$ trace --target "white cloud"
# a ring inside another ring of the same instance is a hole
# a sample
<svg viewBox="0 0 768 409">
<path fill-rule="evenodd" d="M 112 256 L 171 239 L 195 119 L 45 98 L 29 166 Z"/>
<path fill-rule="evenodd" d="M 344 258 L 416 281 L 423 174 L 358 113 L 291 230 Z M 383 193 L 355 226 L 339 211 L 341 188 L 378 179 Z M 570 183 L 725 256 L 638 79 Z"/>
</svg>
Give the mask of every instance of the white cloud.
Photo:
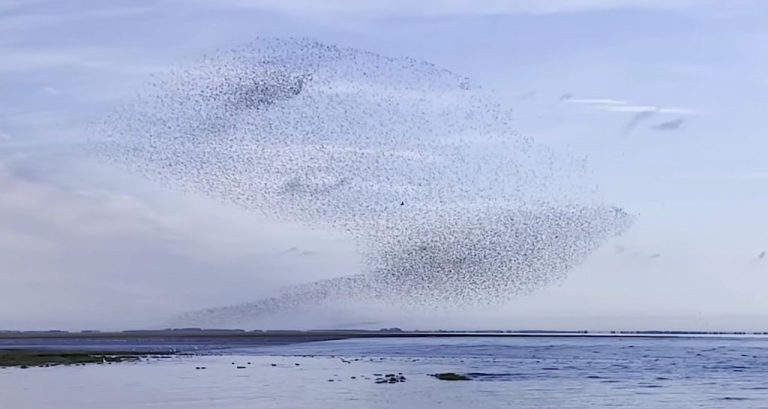
<svg viewBox="0 0 768 409">
<path fill-rule="evenodd" d="M 188 310 L 249 301 L 269 295 L 279 287 L 339 275 L 353 270 L 356 262 L 343 253 L 352 251 L 351 245 L 321 231 L 314 232 L 263 221 L 246 213 L 185 197 L 176 201 L 163 196 L 155 201 L 143 196 L 70 186 L 52 181 L 38 169 L 28 172 L 28 166 L 39 161 L 40 157 L 15 160 L 0 155 L 0 285 L 4 292 L 0 300 L 0 328 L 118 328 L 152 326 L 175 314 Z M 292 246 L 317 251 L 311 258 L 302 252 L 287 257 L 279 252 Z M 80 179 L 78 172 L 65 177 Z"/>
<path fill-rule="evenodd" d="M 0 12 L 8 12 L 13 11 L 17 9 L 35 2 L 34 0 L 5 0 L 2 2 L 0 2 Z"/>
<path fill-rule="evenodd" d="M 59 89 L 52 87 L 46 86 L 48 87 L 43 87 L 42 90 L 44 92 L 51 95 L 57 95 L 61 94 L 61 91 Z"/>
<path fill-rule="evenodd" d="M 371 15 L 410 15 L 431 16 L 465 14 L 546 14 L 624 8 L 674 9 L 681 7 L 701 6 L 712 1 L 705 0 L 524 0 L 520 1 L 498 0 L 441 0 L 369 0 L 365 1 L 351 0 L 329 0 L 325 1 L 305 0 L 225 0 L 217 2 L 217 5 L 256 8 L 267 8 L 302 14 L 323 13 L 337 13 Z M 206 0 L 196 0 L 200 3 L 211 3 Z"/>
<path fill-rule="evenodd" d="M 740 171 L 722 172 L 699 172 L 679 173 L 671 176 L 672 179 L 699 180 L 705 180 L 710 181 L 714 180 L 725 181 L 764 182 L 768 181 L 768 171 L 754 170 L 738 170 Z"/>
<path fill-rule="evenodd" d="M 612 106 L 621 105 L 625 105 L 629 104 L 629 101 L 610 99 L 586 98 L 571 98 L 566 100 L 570 103 L 582 104 L 591 105 L 605 105 Z"/>
<path fill-rule="evenodd" d="M 105 47 L 101 48 L 72 48 L 62 49 L 46 49 L 31 51 L 25 51 L 13 49 L 7 49 L 3 59 L 0 63 L 0 72 L 7 73 L 26 73 L 37 70 L 71 68 L 92 71 L 109 71 L 121 73 L 138 73 L 149 74 L 158 70 L 157 66 L 146 64 L 135 64 L 119 53 Z"/>
<path fill-rule="evenodd" d="M 602 111 L 624 113 L 635 113 L 633 114 L 646 113 L 676 114 L 683 115 L 699 115 L 697 111 L 685 108 L 665 107 L 654 105 L 644 105 L 634 104 L 629 101 L 616 99 L 600 98 L 575 98 L 572 97 L 564 99 L 566 102 L 575 104 L 586 105 Z"/>
<path fill-rule="evenodd" d="M 4 13 L 4 22 L 8 24 L 5 28 L 22 25 L 27 26 L 60 23 L 64 20 L 79 20 L 84 19 L 118 17 L 137 15 L 153 10 L 156 6 L 139 6 L 133 5 L 126 1 L 118 2 L 114 1 L 93 3 L 80 0 L 61 2 L 50 0 L 4 0 L 0 5 L 0 12 Z"/>
<path fill-rule="evenodd" d="M 598 107 L 602 110 L 611 112 L 634 113 L 650 112 L 670 114 L 691 115 L 698 115 L 699 113 L 694 110 L 683 108 L 668 108 L 650 105 L 624 105 L 622 106 L 608 106 Z"/>
</svg>

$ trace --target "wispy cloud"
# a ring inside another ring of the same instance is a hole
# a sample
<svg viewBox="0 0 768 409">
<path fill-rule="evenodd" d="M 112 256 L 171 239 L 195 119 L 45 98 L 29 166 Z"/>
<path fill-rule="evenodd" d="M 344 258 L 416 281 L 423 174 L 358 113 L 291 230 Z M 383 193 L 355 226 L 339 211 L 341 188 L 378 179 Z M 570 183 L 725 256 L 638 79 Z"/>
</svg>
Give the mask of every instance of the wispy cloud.
<svg viewBox="0 0 768 409">
<path fill-rule="evenodd" d="M 738 181 L 750 181 L 763 182 L 768 181 L 768 171 L 758 170 L 736 170 L 728 172 L 705 172 L 681 173 L 671 176 L 675 179 L 686 179 L 709 180 Z"/>
<path fill-rule="evenodd" d="M 59 24 L 65 21 L 76 21 L 84 19 L 119 17 L 143 14 L 156 8 L 158 3 L 151 5 L 142 5 L 132 4 L 128 1 L 92 2 L 77 0 L 66 2 L 47 0 L 4 0 L 0 5 L 0 18 L 7 24 L 6 28 L 13 28 L 20 25 L 29 26 L 36 26 L 50 24 Z"/>
<path fill-rule="evenodd" d="M 629 131 L 659 114 L 671 114 L 691 116 L 700 114 L 692 109 L 676 107 L 666 107 L 655 105 L 646 105 L 636 104 L 626 100 L 603 98 L 575 98 L 570 94 L 564 94 L 560 99 L 571 104 L 584 105 L 599 111 L 621 114 L 633 114 L 631 118 L 624 128 Z M 684 124 L 685 119 L 681 117 L 673 120 L 662 122 L 652 127 L 652 129 L 659 130 L 677 130 Z"/>
<path fill-rule="evenodd" d="M 65 49 L 42 49 L 38 51 L 4 50 L 8 52 L 0 63 L 0 72 L 7 74 L 14 73 L 27 73 L 31 71 L 51 69 L 62 69 L 69 68 L 85 70 L 92 72 L 97 70 L 130 73 L 138 73 L 147 75 L 158 71 L 159 68 L 165 68 L 149 64 L 139 64 L 131 63 L 127 57 L 122 57 L 120 53 L 107 47 L 97 48 L 82 48 L 73 47 Z"/>
<path fill-rule="evenodd" d="M 622 106 L 629 105 L 629 101 L 611 99 L 589 98 L 567 98 L 568 102 L 578 104 L 592 105 L 603 106 Z"/>
<path fill-rule="evenodd" d="M 152 194 L 99 188 L 99 184 L 82 180 L 80 171 L 90 173 L 88 168 L 73 171 L 71 167 L 50 155 L 36 154 L 26 157 L 0 149 L 0 285 L 5 295 L 0 298 L 0 326 L 31 328 L 51 326 L 68 328 L 146 326 L 180 311 L 257 297 L 297 279 L 276 274 L 280 271 L 309 271 L 314 277 L 334 274 L 339 266 L 337 244 L 325 235 L 317 239 L 311 233 L 262 221 L 207 202 L 190 203 L 189 197 L 170 206 L 166 197 L 153 199 Z M 295 251 L 297 257 L 283 258 L 273 256 L 276 250 L 292 242 L 300 244 Z M 58 162 L 49 169 L 40 169 L 43 157 Z M 198 211 L 216 216 L 202 218 L 191 215 Z M 84 165 L 77 156 L 78 167 Z M 323 250 L 316 254 L 308 249 Z"/>
<path fill-rule="evenodd" d="M 332 0 L 326 1 L 304 0 L 221 0 L 217 5 L 229 7 L 267 8 L 299 13 L 346 13 L 368 15 L 416 15 L 425 16 L 470 14 L 474 15 L 525 14 L 550 14 L 626 8 L 661 9 L 670 9 L 700 6 L 713 2 L 709 0 L 544 0 L 522 0 L 518 1 L 496 0 L 475 1 L 471 0 L 416 0 L 410 1 L 372 0 L 365 1 L 349 0 Z M 209 3 L 205 0 L 195 0 L 199 3 Z"/>
<path fill-rule="evenodd" d="M 44 92 L 51 95 L 57 95 L 61 94 L 61 91 L 59 89 L 52 87 L 43 87 L 42 90 Z"/>
<path fill-rule="evenodd" d="M 698 115 L 697 111 L 685 108 L 669 107 L 665 107 L 654 105 L 645 105 L 635 104 L 626 100 L 603 98 L 574 98 L 569 94 L 565 94 L 560 98 L 569 103 L 589 106 L 602 111 L 624 113 L 643 113 L 647 112 L 654 113 L 670 114 L 691 115 Z"/>
<path fill-rule="evenodd" d="M 602 110 L 611 112 L 632 113 L 651 112 L 655 113 L 668 114 L 693 115 L 698 115 L 699 113 L 695 110 L 683 108 L 671 108 L 649 105 L 635 105 L 628 104 L 624 105 L 619 105 L 603 106 L 599 108 Z"/>
</svg>

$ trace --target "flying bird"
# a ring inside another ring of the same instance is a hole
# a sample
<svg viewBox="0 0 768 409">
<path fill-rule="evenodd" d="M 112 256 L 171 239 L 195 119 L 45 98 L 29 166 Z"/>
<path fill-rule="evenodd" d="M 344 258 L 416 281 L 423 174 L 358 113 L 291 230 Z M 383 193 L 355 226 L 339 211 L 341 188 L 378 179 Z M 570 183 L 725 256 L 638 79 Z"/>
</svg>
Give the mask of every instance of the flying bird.
<svg viewBox="0 0 768 409">
<path fill-rule="evenodd" d="M 609 238 L 620 234 L 630 226 L 634 217 L 618 207 L 598 202 L 581 160 L 548 148 L 513 130 L 511 112 L 471 79 L 426 62 L 408 58 L 391 58 L 371 52 L 300 39 L 261 39 L 158 76 L 146 94 L 108 116 L 93 151 L 158 183 L 203 194 L 284 221 L 341 232 L 356 242 L 362 261 L 359 273 L 304 284 L 250 303 L 190 312 L 179 317 L 177 323 L 210 326 L 238 323 L 280 311 L 351 300 L 390 300 L 402 305 L 437 306 L 500 303 L 558 281 Z M 391 205 L 397 203 L 410 205 L 407 213 Z"/>
<path fill-rule="evenodd" d="M 680 129 L 684 124 L 686 119 L 682 118 L 677 118 L 677 119 L 660 123 L 653 126 L 652 129 L 659 131 L 672 131 Z"/>
</svg>

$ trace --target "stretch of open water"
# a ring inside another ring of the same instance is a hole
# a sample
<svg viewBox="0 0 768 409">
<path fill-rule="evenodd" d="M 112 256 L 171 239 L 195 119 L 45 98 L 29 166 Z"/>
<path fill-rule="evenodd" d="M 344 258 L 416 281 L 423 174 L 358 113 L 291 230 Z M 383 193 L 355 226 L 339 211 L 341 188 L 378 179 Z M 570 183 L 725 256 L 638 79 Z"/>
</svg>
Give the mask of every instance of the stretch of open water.
<svg viewBox="0 0 768 409">
<path fill-rule="evenodd" d="M 124 408 L 356 408 L 561 408 L 768 408 L 768 339 L 730 338 L 474 338 L 362 339 L 218 350 L 215 355 L 150 359 L 137 363 L 20 369 L 0 369 L 0 407 L 4 409 L 45 408 L 109 409 Z M 440 381 L 427 374 L 448 371 L 470 374 L 472 381 Z M 408 379 L 404 383 L 375 384 L 376 374 L 401 373 Z"/>
</svg>

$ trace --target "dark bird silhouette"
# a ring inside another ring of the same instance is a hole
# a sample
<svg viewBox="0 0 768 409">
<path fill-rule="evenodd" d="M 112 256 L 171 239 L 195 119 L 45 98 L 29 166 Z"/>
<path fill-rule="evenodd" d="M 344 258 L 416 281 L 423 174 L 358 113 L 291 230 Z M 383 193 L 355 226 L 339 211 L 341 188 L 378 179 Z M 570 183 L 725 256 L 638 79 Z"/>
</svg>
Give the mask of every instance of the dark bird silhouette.
<svg viewBox="0 0 768 409">
<path fill-rule="evenodd" d="M 672 131 L 680 129 L 685 123 L 685 118 L 679 118 L 677 119 L 668 121 L 657 124 L 651 128 L 657 131 Z"/>
<path fill-rule="evenodd" d="M 155 78 L 145 94 L 106 117 L 102 140 L 94 141 L 94 151 L 154 181 L 184 191 L 195 191 L 281 221 L 337 231 L 354 241 L 363 261 L 359 274 L 308 283 L 255 302 L 187 313 L 178 322 L 201 322 L 210 327 L 298 307 L 342 300 L 394 300 L 422 305 L 455 305 L 501 303 L 518 294 L 527 293 L 559 280 L 609 238 L 625 231 L 634 218 L 619 208 L 594 201 L 594 182 L 588 180 L 583 161 L 568 153 L 561 153 L 514 131 L 511 111 L 469 78 L 413 58 L 390 58 L 370 52 L 299 39 L 267 38 L 223 52 Z M 391 205 L 399 200 L 410 203 L 408 212 Z M 284 254 L 303 254 L 300 248 L 290 248 Z"/>
</svg>

